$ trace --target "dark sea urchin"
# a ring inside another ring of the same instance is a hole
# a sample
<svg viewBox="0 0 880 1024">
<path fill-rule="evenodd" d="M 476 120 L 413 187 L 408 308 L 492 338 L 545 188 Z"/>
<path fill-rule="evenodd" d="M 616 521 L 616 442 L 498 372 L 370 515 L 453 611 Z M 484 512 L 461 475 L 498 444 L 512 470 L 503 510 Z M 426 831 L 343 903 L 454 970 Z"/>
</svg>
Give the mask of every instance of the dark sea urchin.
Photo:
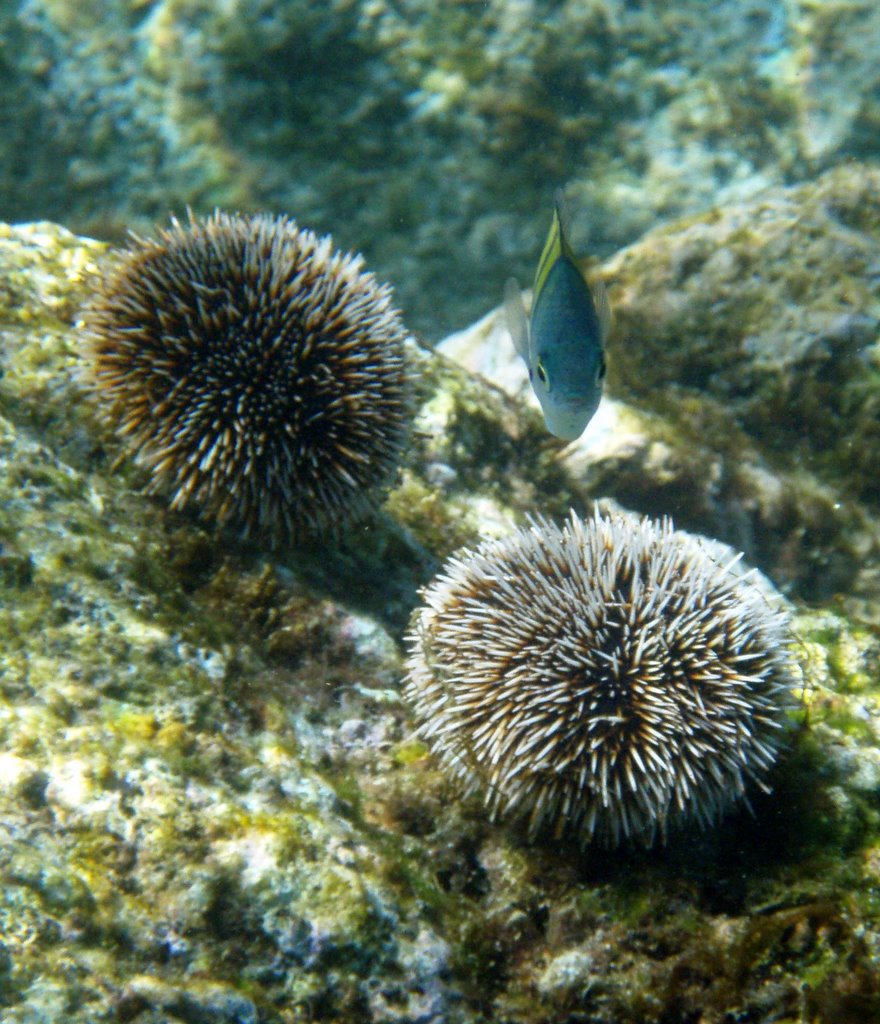
<svg viewBox="0 0 880 1024">
<path fill-rule="evenodd" d="M 528 817 L 530 834 L 548 828 L 614 846 L 628 837 L 648 844 L 670 824 L 690 819 L 707 825 L 743 794 L 748 779 L 760 784 L 778 751 L 790 698 L 786 620 L 753 582 L 719 564 L 702 542 L 663 523 L 621 515 L 580 520 L 573 514 L 563 529 L 539 519 L 508 537 L 456 554 L 424 592 L 425 605 L 416 613 L 410 633 L 407 692 L 425 737 L 444 767 L 467 791 L 482 791 L 492 816 Z"/>
<path fill-rule="evenodd" d="M 411 405 L 403 349 L 407 335 L 388 289 L 362 270 L 362 257 L 334 251 L 331 241 L 282 218 L 217 214 L 182 225 L 176 220 L 154 240 L 135 238 L 114 264 L 84 320 L 91 339 L 93 388 L 106 416 L 136 460 L 152 471 L 148 491 L 170 491 L 173 509 L 192 505 L 219 522 L 232 522 L 246 534 L 273 540 L 331 528 L 366 512 L 374 505 L 397 463 L 408 432 Z"/>
</svg>

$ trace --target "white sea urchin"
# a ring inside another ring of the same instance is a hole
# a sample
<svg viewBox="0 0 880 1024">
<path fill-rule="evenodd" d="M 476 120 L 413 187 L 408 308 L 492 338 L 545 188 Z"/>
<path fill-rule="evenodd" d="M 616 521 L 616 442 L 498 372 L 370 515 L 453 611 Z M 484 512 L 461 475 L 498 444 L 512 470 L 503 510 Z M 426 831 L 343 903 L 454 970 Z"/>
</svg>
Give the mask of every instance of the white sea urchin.
<svg viewBox="0 0 880 1024">
<path fill-rule="evenodd" d="M 482 791 L 491 815 L 527 817 L 531 834 L 548 827 L 614 846 L 629 837 L 648 844 L 674 822 L 691 819 L 707 825 L 744 794 L 748 779 L 761 785 L 779 747 L 790 699 L 786 618 L 752 581 L 715 560 L 704 543 L 663 521 L 597 514 L 586 522 L 573 515 L 562 529 L 538 517 L 528 528 L 455 555 L 424 592 L 424 606 L 415 614 L 409 640 L 407 692 L 424 736 L 445 769 L 467 791 Z"/>
</svg>

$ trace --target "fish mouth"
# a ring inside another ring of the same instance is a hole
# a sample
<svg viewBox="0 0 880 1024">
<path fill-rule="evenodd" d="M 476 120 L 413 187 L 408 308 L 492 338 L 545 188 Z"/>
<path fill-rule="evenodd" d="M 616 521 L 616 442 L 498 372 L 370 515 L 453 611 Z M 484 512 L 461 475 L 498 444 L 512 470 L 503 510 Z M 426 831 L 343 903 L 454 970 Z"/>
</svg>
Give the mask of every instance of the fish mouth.
<svg viewBox="0 0 880 1024">
<path fill-rule="evenodd" d="M 575 405 L 543 409 L 546 427 L 554 436 L 566 441 L 574 441 L 582 435 L 597 409 L 599 404 L 599 397 L 592 401 Z"/>
</svg>

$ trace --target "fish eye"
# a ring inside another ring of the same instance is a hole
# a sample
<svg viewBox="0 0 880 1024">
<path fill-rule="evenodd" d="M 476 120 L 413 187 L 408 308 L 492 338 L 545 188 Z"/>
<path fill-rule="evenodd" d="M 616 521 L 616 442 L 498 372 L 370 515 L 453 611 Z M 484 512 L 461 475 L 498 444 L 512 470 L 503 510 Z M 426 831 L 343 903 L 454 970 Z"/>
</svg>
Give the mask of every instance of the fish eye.
<svg viewBox="0 0 880 1024">
<path fill-rule="evenodd" d="M 596 383 L 601 385 L 604 380 L 606 375 L 606 362 L 603 356 L 601 357 L 596 374 Z"/>
<path fill-rule="evenodd" d="M 536 367 L 536 371 L 539 378 L 542 383 L 547 384 L 547 373 L 542 361 L 538 360 Z"/>
</svg>

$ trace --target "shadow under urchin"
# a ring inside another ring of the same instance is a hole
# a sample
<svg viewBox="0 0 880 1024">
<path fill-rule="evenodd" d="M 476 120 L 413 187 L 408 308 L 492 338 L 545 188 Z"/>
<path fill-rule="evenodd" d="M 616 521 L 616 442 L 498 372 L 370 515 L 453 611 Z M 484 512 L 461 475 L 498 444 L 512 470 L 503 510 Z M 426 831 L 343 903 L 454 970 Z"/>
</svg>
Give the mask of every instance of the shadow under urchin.
<svg viewBox="0 0 880 1024">
<path fill-rule="evenodd" d="M 673 529 L 671 523 L 618 515 L 581 520 L 573 514 L 563 529 L 538 517 L 529 528 L 456 554 L 423 593 L 424 605 L 415 613 L 408 639 L 407 694 L 423 736 L 453 780 L 466 792 L 481 792 L 492 816 L 526 820 L 530 836 L 544 831 L 614 847 L 627 840 L 649 845 L 670 826 L 692 821 L 706 827 L 744 796 L 749 781 L 762 787 L 783 741 L 792 700 L 787 618 L 755 583 L 718 562 L 703 541 Z"/>
<path fill-rule="evenodd" d="M 399 461 L 412 418 L 411 391 L 403 352 L 408 335 L 391 299 L 391 289 L 363 270 L 362 256 L 336 252 L 329 237 L 320 238 L 287 218 L 219 213 L 181 225 L 176 219 L 154 239 L 136 238 L 117 256 L 84 318 L 90 341 L 92 391 L 104 416 L 135 460 L 151 472 L 147 491 L 171 494 L 171 509 L 195 508 L 208 518 L 236 527 L 245 537 L 275 544 L 307 534 L 331 532 L 375 508 Z"/>
</svg>

